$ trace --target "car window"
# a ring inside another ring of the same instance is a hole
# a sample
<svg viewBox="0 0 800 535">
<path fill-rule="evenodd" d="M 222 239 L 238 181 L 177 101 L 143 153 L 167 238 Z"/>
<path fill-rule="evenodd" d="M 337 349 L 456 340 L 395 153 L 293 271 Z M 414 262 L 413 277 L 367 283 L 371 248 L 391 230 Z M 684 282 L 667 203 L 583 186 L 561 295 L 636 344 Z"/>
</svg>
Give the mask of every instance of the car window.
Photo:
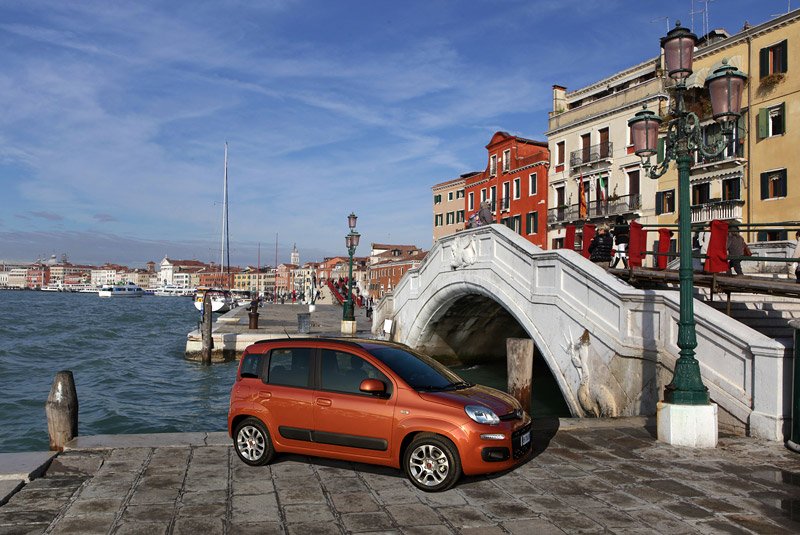
<svg viewBox="0 0 800 535">
<path fill-rule="evenodd" d="M 303 387 L 308 387 L 308 379 L 311 357 L 311 348 L 287 348 L 285 349 L 275 349 L 271 351 L 267 379 L 268 384 L 272 384 Z"/>
<path fill-rule="evenodd" d="M 243 357 L 241 362 L 240 375 L 243 378 L 256 378 L 260 376 L 261 361 L 262 355 L 258 354 L 248 354 Z"/>
<path fill-rule="evenodd" d="M 391 381 L 374 366 L 362 358 L 349 353 L 322 349 L 320 383 L 321 389 L 356 394 L 365 394 L 360 389 L 360 385 L 363 380 L 368 378 L 381 380 L 386 386 L 386 393 L 391 395 Z"/>
<path fill-rule="evenodd" d="M 408 385 L 417 390 L 439 390 L 456 389 L 472 385 L 463 380 L 455 373 L 439 362 L 429 357 L 409 352 L 399 348 L 387 346 L 371 347 L 368 351 L 400 376 Z"/>
</svg>

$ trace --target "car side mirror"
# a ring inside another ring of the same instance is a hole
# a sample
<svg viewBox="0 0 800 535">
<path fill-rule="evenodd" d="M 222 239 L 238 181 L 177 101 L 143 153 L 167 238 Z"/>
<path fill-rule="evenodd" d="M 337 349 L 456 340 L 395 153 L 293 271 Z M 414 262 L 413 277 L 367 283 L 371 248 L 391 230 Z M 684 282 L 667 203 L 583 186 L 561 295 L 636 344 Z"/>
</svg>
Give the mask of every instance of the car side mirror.
<svg viewBox="0 0 800 535">
<path fill-rule="evenodd" d="M 381 381 L 377 379 L 373 379 L 364 379 L 360 384 L 359 388 L 361 392 L 372 394 L 378 396 L 385 396 L 386 392 L 386 385 Z"/>
</svg>

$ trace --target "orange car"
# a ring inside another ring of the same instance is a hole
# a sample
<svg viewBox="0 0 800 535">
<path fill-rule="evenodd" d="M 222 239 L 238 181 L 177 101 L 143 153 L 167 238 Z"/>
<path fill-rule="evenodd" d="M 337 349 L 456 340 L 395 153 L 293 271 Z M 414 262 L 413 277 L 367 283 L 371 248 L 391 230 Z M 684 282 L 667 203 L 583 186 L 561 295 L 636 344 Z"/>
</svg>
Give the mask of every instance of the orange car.
<svg viewBox="0 0 800 535">
<path fill-rule="evenodd" d="M 440 491 L 450 488 L 462 474 L 472 475 L 506 470 L 520 462 L 531 449 L 531 421 L 516 400 L 505 393 L 466 382 L 438 361 L 415 353 L 405 346 L 373 340 L 313 339 L 268 340 L 251 345 L 243 354 L 231 393 L 228 426 L 238 457 L 251 466 L 267 464 L 276 452 L 288 452 L 403 468 L 413 484 L 424 491 Z"/>
</svg>

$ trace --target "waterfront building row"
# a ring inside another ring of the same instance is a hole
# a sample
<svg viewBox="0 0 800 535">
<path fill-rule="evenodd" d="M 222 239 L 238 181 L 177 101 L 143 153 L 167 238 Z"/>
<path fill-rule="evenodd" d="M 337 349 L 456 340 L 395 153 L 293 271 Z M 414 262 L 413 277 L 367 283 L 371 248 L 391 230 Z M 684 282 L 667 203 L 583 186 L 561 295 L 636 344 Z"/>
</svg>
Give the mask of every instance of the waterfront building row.
<svg viewBox="0 0 800 535">
<path fill-rule="evenodd" d="M 554 85 L 546 135 L 547 140 L 540 153 L 520 153 L 520 148 L 538 147 L 540 143 L 497 131 L 487 146 L 487 168 L 433 185 L 433 240 L 465 229 L 480 200 L 489 199 L 496 222 L 505 224 L 541 248 L 564 248 L 567 225 L 576 225 L 576 246 L 581 247 L 583 224 L 636 220 L 645 224 L 675 224 L 677 220 L 677 171 L 674 167 L 656 181 L 645 177 L 635 154 L 627 121 L 644 106 L 666 118 L 670 102 L 668 87 L 672 82 L 663 70 L 663 56 L 656 56 L 571 92 L 564 86 Z M 705 141 L 712 144 L 720 136 L 718 124 L 710 117 L 710 104 L 704 86 L 706 78 L 725 61 L 749 75 L 742 104 L 742 117 L 723 154 L 714 158 L 696 156 L 691 171 L 691 223 L 704 225 L 717 218 L 739 224 L 796 221 L 800 195 L 798 147 L 800 143 L 800 9 L 756 26 L 745 25 L 735 36 L 716 29 L 700 39 L 687 95 L 688 108 L 699 116 Z M 746 232 L 747 242 L 785 240 L 791 238 L 783 225 Z M 653 236 L 648 241 L 649 251 L 656 246 Z M 654 36 L 654 53 L 658 44 Z"/>
</svg>

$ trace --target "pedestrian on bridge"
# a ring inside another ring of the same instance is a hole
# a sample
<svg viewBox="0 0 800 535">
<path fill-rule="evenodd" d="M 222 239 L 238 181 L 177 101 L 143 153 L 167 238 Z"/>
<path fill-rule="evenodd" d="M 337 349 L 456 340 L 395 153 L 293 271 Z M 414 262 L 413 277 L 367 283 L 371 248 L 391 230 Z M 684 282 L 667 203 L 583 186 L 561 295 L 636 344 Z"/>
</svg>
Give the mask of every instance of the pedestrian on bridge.
<svg viewBox="0 0 800 535">
<path fill-rule="evenodd" d="M 800 281 L 800 262 L 794 262 L 789 264 L 789 270 L 790 274 L 793 272 L 795 276 L 798 284 Z M 792 258 L 800 258 L 800 231 L 795 232 L 795 240 L 796 242 L 794 250 L 792 254 Z"/>
<path fill-rule="evenodd" d="M 603 266 L 605 268 L 609 267 L 612 255 L 613 245 L 613 239 L 609 232 L 609 227 L 605 223 L 597 227 L 597 232 L 590 243 L 588 250 L 590 254 L 590 261 Z"/>
<path fill-rule="evenodd" d="M 743 238 L 736 227 L 732 226 L 730 227 L 727 243 L 729 266 L 727 272 L 730 276 L 734 270 L 737 275 L 743 275 L 743 271 L 741 265 L 741 259 L 735 257 L 741 257 L 746 255 L 747 245 Z"/>
</svg>

